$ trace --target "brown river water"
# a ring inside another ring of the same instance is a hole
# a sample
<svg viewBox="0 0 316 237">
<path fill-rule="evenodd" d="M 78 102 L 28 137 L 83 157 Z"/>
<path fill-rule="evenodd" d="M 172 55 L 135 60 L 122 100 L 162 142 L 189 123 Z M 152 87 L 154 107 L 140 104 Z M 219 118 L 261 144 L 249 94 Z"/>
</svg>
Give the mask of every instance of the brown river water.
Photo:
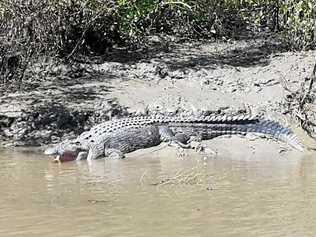
<svg viewBox="0 0 316 237">
<path fill-rule="evenodd" d="M 206 159 L 192 151 L 183 157 L 176 156 L 172 148 L 165 148 L 162 156 L 159 152 L 140 153 L 122 160 L 98 160 L 89 164 L 85 161 L 59 164 L 52 163 L 50 158 L 44 157 L 40 152 L 4 150 L 0 152 L 0 191 L 0 236 L 36 236 L 55 237 L 80 236 L 85 237 L 96 236 L 233 236 L 316 236 L 316 166 L 315 153 L 302 153 L 291 152 L 285 156 L 270 156 L 269 152 L 257 156 L 253 154 L 251 159 L 242 157 L 236 153 L 231 157 L 226 156 Z"/>
</svg>

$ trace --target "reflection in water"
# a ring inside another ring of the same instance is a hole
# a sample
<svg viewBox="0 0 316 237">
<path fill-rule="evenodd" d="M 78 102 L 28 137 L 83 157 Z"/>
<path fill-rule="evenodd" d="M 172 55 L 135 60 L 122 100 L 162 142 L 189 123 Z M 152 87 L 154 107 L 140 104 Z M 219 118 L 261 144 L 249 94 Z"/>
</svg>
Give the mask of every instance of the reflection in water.
<svg viewBox="0 0 316 237">
<path fill-rule="evenodd" d="M 97 160 L 89 165 L 85 162 L 70 162 L 59 165 L 51 162 L 39 154 L 16 152 L 0 152 L 1 195 L 0 200 L 0 236 L 176 236 L 314 236 L 316 229 L 314 222 L 316 210 L 316 187 L 315 162 L 311 154 L 298 158 L 296 153 L 288 157 L 259 158 L 251 160 L 220 158 L 204 160 L 194 153 L 182 159 L 176 158 L 172 152 L 161 155 L 151 153 L 122 160 Z"/>
</svg>

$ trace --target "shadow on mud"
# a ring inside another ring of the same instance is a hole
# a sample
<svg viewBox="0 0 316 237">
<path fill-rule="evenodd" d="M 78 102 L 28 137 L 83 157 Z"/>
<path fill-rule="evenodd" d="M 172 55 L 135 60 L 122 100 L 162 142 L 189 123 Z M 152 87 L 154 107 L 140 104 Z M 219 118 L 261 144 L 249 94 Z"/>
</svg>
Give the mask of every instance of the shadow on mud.
<svg viewBox="0 0 316 237">
<path fill-rule="evenodd" d="M 55 143 L 68 138 L 73 138 L 85 130 L 90 128 L 94 124 L 109 120 L 110 118 L 127 114 L 127 108 L 119 104 L 115 98 L 103 100 L 100 105 L 83 108 L 82 106 L 76 105 L 70 106 L 65 100 L 61 101 L 44 100 L 38 101 L 28 108 L 22 111 L 22 116 L 10 117 L 0 111 L 0 141 L 4 144 L 8 144 L 16 146 L 35 146 L 52 143 Z"/>
<path fill-rule="evenodd" d="M 148 49 L 137 52 L 131 52 L 115 49 L 106 57 L 106 61 L 110 61 L 129 64 L 140 62 L 138 61 L 149 62 L 153 59 L 159 62 L 164 63 L 172 70 L 185 69 L 194 69 L 198 70 L 202 68 L 208 69 L 226 65 L 236 67 L 267 66 L 270 62 L 270 55 L 274 53 L 278 53 L 286 51 L 286 50 L 280 43 L 271 41 L 258 41 L 254 42 L 246 42 L 247 46 L 243 47 L 238 46 L 238 41 L 235 47 L 231 45 L 231 49 L 222 48 L 215 53 L 211 49 L 209 53 L 208 51 L 196 52 L 203 43 L 198 42 L 187 46 L 187 51 L 179 50 L 179 48 L 183 48 L 183 44 L 181 47 L 175 43 L 166 43 L 156 44 Z"/>
<path fill-rule="evenodd" d="M 275 45 L 268 45 L 264 44 L 262 45 L 250 45 L 246 47 L 235 48 L 230 50 L 224 50 L 219 53 L 195 54 L 191 54 L 188 59 L 184 60 L 173 61 L 169 61 L 168 63 L 171 69 L 175 70 L 188 68 L 192 69 L 211 68 L 215 68 L 219 66 L 247 67 L 258 66 L 265 66 L 269 65 L 270 61 L 269 57 L 271 54 L 282 50 Z"/>
</svg>

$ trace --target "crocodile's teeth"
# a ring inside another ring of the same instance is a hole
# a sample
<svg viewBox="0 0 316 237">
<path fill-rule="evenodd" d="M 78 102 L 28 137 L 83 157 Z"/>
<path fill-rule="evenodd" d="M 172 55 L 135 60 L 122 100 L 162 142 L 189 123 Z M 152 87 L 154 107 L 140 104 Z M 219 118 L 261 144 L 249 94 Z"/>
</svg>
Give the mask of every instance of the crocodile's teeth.
<svg viewBox="0 0 316 237">
<path fill-rule="evenodd" d="M 58 163 L 62 162 L 60 160 L 60 155 L 57 155 L 55 159 L 54 158 L 53 162 Z"/>
</svg>

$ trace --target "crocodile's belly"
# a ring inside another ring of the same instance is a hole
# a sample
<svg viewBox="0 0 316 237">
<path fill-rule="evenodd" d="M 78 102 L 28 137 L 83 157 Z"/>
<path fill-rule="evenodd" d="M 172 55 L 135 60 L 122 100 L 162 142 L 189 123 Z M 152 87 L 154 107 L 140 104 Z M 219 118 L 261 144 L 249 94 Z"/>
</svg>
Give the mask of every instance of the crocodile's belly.
<svg viewBox="0 0 316 237">
<path fill-rule="evenodd" d="M 104 149 L 116 149 L 126 153 L 134 151 L 138 149 L 141 149 L 159 145 L 161 141 L 158 126 L 145 126 L 141 128 L 131 128 L 121 129 L 109 135 L 106 140 L 104 144 Z"/>
</svg>

